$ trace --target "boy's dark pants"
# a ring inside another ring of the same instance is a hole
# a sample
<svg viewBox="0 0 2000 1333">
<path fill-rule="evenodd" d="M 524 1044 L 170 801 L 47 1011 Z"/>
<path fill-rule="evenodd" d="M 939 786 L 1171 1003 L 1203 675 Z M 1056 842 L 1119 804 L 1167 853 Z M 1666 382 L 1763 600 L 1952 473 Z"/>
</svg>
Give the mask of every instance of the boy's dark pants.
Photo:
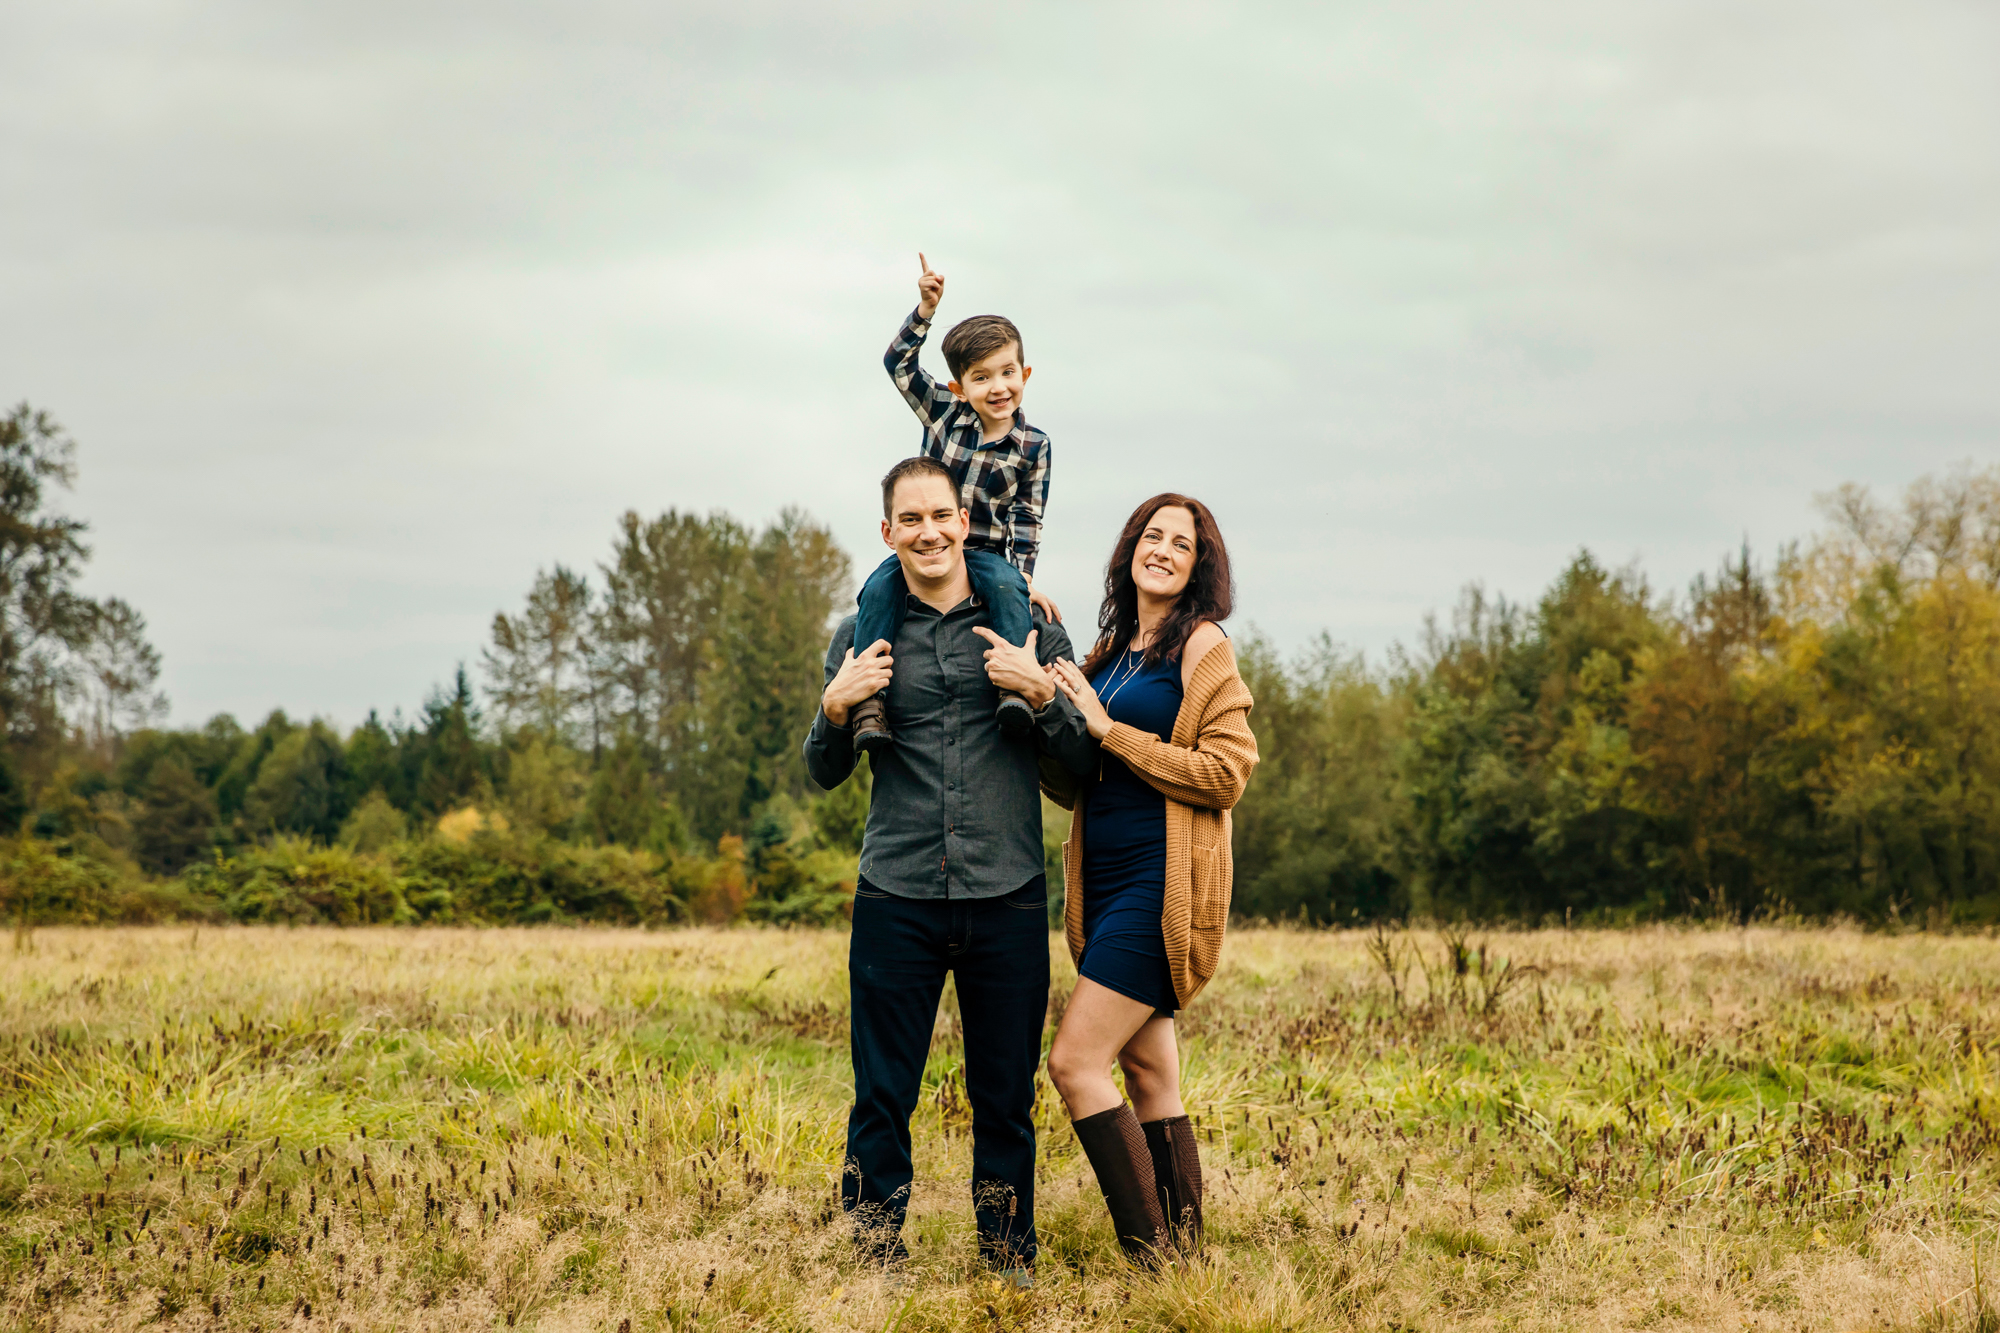
<svg viewBox="0 0 2000 1333">
<path fill-rule="evenodd" d="M 1028 585 L 1019 570 L 996 552 L 968 546 L 963 553 L 972 590 L 988 608 L 989 627 L 1012 645 L 1023 646 L 1032 627 Z M 894 644 L 906 607 L 907 585 L 896 557 L 890 556 L 871 573 L 859 594 L 854 643 L 857 655 L 879 639 Z"/>
<path fill-rule="evenodd" d="M 900 1239 L 912 1178 L 910 1118 L 918 1099 L 946 971 L 954 973 L 964 1036 L 966 1094 L 973 1113 L 973 1196 L 981 1257 L 998 1267 L 1028 1266 L 1038 1251 L 1033 1215 L 1035 1140 L 1032 1113 L 1050 980 L 1045 875 L 1007 896 L 973 900 L 916 900 L 893 896 L 863 880 L 857 886 L 850 950 L 851 1048 L 856 1088 L 842 1182 L 842 1207 L 856 1218 L 858 1239 L 874 1256 L 893 1261 L 906 1253 Z"/>
</svg>

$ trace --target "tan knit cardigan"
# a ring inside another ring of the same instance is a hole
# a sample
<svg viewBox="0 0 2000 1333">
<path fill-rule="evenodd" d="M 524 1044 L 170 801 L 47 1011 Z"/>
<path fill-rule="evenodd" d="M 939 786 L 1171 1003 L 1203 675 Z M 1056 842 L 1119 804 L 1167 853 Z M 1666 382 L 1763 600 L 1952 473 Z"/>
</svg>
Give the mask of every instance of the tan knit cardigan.
<svg viewBox="0 0 2000 1333">
<path fill-rule="evenodd" d="M 1247 717 L 1254 701 L 1238 673 L 1232 647 L 1226 640 L 1213 646 L 1201 659 L 1185 691 L 1170 742 L 1115 721 L 1100 745 L 1166 797 L 1166 859 L 1162 931 L 1179 1005 L 1187 1005 L 1215 974 L 1230 905 L 1233 872 L 1230 810 L 1242 796 L 1259 754 Z M 1084 946 L 1082 856 L 1085 820 L 1080 795 L 1086 782 L 1050 761 L 1041 766 L 1043 790 L 1059 805 L 1074 812 L 1070 833 L 1062 848 L 1065 886 L 1065 931 L 1073 962 L 1079 962 Z"/>
</svg>

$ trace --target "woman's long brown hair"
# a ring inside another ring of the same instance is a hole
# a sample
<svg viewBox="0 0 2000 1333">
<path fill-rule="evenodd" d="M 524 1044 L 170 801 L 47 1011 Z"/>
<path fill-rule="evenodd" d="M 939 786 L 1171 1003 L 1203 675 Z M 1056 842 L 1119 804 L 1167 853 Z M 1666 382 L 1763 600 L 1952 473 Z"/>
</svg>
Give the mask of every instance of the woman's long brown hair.
<svg viewBox="0 0 2000 1333">
<path fill-rule="evenodd" d="M 1120 533 L 1105 575 L 1105 596 L 1098 615 L 1100 635 L 1081 668 L 1087 677 L 1095 674 L 1105 662 L 1125 651 L 1138 629 L 1137 592 L 1131 569 L 1138 541 L 1157 512 L 1166 507 L 1183 507 L 1193 516 L 1196 538 L 1195 562 L 1187 584 L 1147 648 L 1143 661 L 1148 666 L 1167 660 L 1178 660 L 1192 631 L 1204 621 L 1222 622 L 1233 610 L 1233 582 L 1226 547 L 1211 513 L 1201 502 L 1177 493 L 1162 493 L 1143 502 L 1133 512 Z"/>
</svg>

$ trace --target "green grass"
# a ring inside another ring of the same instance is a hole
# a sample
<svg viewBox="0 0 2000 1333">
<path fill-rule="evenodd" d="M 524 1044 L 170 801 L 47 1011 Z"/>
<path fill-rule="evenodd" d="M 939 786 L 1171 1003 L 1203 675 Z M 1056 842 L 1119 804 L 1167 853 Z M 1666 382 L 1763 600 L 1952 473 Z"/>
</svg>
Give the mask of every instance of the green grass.
<svg viewBox="0 0 2000 1333">
<path fill-rule="evenodd" d="M 2000 1143 L 2000 944 L 1985 938 L 1770 929 L 1500 934 L 1459 973 L 1444 938 L 1262 930 L 1232 934 L 1221 976 L 1182 1017 L 1187 1095 L 1206 1153 L 1210 1253 L 1155 1278 L 1126 1271 L 1056 1099 L 1041 1095 L 1041 1282 L 1031 1294 L 1000 1290 L 973 1262 L 966 1191 L 971 1137 L 955 1008 L 943 1011 L 914 1126 L 919 1179 L 910 1226 L 914 1282 L 894 1290 L 853 1259 L 834 1205 L 847 1102 L 844 934 L 801 930 L 309 930 L 184 928 L 39 930 L 0 955 L 0 1326 L 21 1328 L 688 1329 L 2000 1329 L 1993 1292 L 1994 1147 Z M 1073 975 L 1058 954 L 1055 1019 Z"/>
</svg>

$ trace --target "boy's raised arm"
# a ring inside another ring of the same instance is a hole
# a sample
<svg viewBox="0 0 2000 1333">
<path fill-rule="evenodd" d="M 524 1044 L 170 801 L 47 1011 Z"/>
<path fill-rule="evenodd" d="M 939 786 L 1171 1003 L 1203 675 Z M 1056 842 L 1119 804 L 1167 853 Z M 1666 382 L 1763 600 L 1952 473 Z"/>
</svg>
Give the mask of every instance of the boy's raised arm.
<svg viewBox="0 0 2000 1333">
<path fill-rule="evenodd" d="M 885 355 L 885 368 L 905 399 L 927 427 L 939 421 L 957 400 L 948 388 L 938 384 L 921 366 L 919 356 L 943 289 L 943 275 L 933 272 L 920 252 L 923 273 L 919 281 L 919 305 L 905 321 Z"/>
</svg>

